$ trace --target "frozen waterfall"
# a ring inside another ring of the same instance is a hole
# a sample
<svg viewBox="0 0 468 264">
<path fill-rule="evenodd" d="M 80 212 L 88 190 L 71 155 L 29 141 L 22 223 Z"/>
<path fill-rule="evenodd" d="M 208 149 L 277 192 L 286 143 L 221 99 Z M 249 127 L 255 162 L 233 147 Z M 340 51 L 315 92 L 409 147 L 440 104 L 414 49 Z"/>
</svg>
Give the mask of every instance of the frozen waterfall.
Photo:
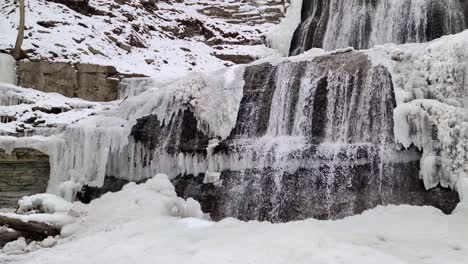
<svg viewBox="0 0 468 264">
<path fill-rule="evenodd" d="M 15 59 L 11 56 L 7 54 L 0 53 L 0 83 L 16 84 L 16 63 Z"/>
</svg>

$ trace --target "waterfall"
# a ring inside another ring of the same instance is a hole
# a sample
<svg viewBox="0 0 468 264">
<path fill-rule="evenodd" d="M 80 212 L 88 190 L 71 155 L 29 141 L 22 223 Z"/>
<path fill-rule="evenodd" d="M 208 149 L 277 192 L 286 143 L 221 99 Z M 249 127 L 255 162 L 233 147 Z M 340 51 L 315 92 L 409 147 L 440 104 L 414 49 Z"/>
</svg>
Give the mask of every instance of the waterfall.
<svg viewBox="0 0 468 264">
<path fill-rule="evenodd" d="M 424 42 L 446 35 L 460 32 L 466 28 L 463 7 L 459 0 L 377 0 L 373 1 L 353 0 L 348 1 L 334 0 L 319 1 L 313 0 L 303 5 L 302 22 L 296 31 L 290 51 L 293 56 L 315 47 L 331 50 L 350 46 L 359 49 L 366 49 L 378 44 L 391 43 L 401 44 L 403 43 Z"/>
<path fill-rule="evenodd" d="M 409 189 L 426 192 L 418 178 L 420 152 L 413 150 L 401 150 L 395 142 L 393 132 L 393 110 L 396 105 L 391 75 L 385 67 L 372 65 L 364 52 L 345 52 L 296 61 L 285 61 L 278 64 L 265 63 L 247 66 L 236 74 L 243 73 L 243 89 L 235 88 L 225 95 L 213 93 L 213 87 L 224 83 L 195 75 L 164 88 L 137 96 L 123 103 L 123 109 L 140 116 L 133 128 L 127 145 L 120 150 L 109 153 L 105 175 L 138 182 L 157 173 L 166 173 L 174 180 L 179 194 L 200 198 L 213 195 L 204 205 L 216 203 L 208 209 L 214 219 L 230 216 L 246 220 L 251 219 L 275 221 L 284 221 L 307 218 L 334 219 L 358 213 L 380 204 L 398 203 L 424 204 L 433 202 L 424 195 L 409 198 Z M 200 124 L 203 111 L 198 107 L 209 109 L 212 117 L 231 122 L 230 129 L 214 134 Z M 228 108 L 222 109 L 215 101 L 241 91 L 241 95 L 235 95 L 237 119 L 222 117 L 231 112 Z M 203 104 L 189 103 L 201 95 L 207 101 Z M 212 184 L 212 175 L 217 175 L 216 184 Z M 226 81 L 231 81 L 233 77 L 225 73 Z M 174 96 L 187 99 L 174 102 Z M 216 104 L 212 108 L 208 102 Z"/>
</svg>

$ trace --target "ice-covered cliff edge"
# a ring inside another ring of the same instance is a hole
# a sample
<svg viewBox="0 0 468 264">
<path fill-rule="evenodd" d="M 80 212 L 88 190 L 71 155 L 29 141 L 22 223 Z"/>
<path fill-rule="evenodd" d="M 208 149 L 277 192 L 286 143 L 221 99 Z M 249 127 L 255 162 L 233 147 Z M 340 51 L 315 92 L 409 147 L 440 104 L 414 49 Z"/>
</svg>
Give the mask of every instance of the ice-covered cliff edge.
<svg viewBox="0 0 468 264">
<path fill-rule="evenodd" d="M 406 147 L 414 145 L 423 150 L 423 155 L 420 174 L 427 188 L 432 188 L 440 184 L 446 187 L 456 188 L 458 181 L 468 177 L 467 156 L 468 144 L 468 129 L 467 90 L 468 30 L 456 35 L 446 36 L 425 44 L 411 44 L 399 46 L 392 45 L 380 46 L 370 50 L 375 63 L 384 63 L 392 72 L 393 79 L 397 101 L 397 107 L 394 112 L 396 140 L 400 142 Z"/>
</svg>

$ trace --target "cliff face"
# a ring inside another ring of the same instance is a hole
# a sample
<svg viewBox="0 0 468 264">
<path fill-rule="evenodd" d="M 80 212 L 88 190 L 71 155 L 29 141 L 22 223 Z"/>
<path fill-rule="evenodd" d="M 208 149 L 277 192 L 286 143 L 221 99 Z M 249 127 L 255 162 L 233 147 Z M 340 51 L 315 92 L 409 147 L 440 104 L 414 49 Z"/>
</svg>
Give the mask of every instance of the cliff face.
<svg viewBox="0 0 468 264">
<path fill-rule="evenodd" d="M 118 99 L 119 86 L 120 80 L 123 76 L 117 72 L 115 68 L 111 66 L 104 66 L 88 64 L 69 64 L 71 63 L 50 62 L 46 60 L 36 62 L 26 61 L 19 61 L 17 70 L 19 86 L 26 87 L 45 92 L 55 92 L 70 97 L 76 97 L 91 101 L 110 101 Z"/>
<path fill-rule="evenodd" d="M 0 149 L 0 208 L 16 208 L 18 199 L 22 198 L 24 196 L 45 192 L 48 184 L 50 169 L 49 160 L 48 156 L 38 151 L 31 149 L 22 148 L 13 150 L 11 153 L 7 153 L 2 149 Z"/>
<path fill-rule="evenodd" d="M 464 10 L 465 1 L 455 0 L 444 1 L 432 0 L 417 1 L 405 0 L 400 1 L 384 0 L 361 1 L 357 0 L 347 1 L 331 0 L 319 1 L 314 0 L 310 1 L 304 1 L 302 13 L 302 22 L 296 31 L 291 46 L 290 55 L 296 55 L 314 47 L 329 50 L 351 46 L 357 49 L 366 49 L 378 44 L 391 43 L 398 44 L 429 41 L 446 35 L 460 32 L 466 28 Z"/>
</svg>

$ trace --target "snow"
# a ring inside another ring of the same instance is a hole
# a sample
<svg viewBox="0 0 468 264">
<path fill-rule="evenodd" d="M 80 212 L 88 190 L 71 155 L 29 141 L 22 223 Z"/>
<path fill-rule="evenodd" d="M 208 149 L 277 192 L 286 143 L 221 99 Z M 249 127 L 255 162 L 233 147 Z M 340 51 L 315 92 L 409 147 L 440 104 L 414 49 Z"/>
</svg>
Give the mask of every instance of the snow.
<svg viewBox="0 0 468 264">
<path fill-rule="evenodd" d="M 143 184 L 130 183 L 120 192 L 107 194 L 88 205 L 78 205 L 87 212 L 73 224 L 64 226 L 63 230 L 72 230 L 71 234 L 57 238 L 48 238 L 39 245 L 28 245 L 21 239 L 9 244 L 0 259 L 1 263 L 71 263 L 193 263 L 370 263 L 395 264 L 400 263 L 423 264 L 438 264 L 442 263 L 457 264 L 465 263 L 468 253 L 468 228 L 466 222 L 468 211 L 459 205 L 456 213 L 447 216 L 437 209 L 430 207 L 396 206 L 378 207 L 362 214 L 337 221 L 306 220 L 281 224 L 254 221 L 244 222 L 230 218 L 217 222 L 208 221 L 200 210 L 197 201 L 180 199 L 175 195 L 174 188 L 165 175 L 160 174 Z M 55 244 L 52 248 L 41 248 Z M 34 246 L 36 250 L 25 250 Z"/>
<path fill-rule="evenodd" d="M 0 83 L 0 117 L 4 118 L 8 117 L 11 122 L 0 122 L 0 135 L 9 135 L 16 136 L 23 133 L 30 136 L 35 135 L 48 135 L 55 134 L 63 129 L 64 126 L 75 122 L 88 116 L 93 115 L 102 110 L 111 107 L 111 104 L 103 104 L 90 102 L 76 98 L 68 98 L 62 95 L 55 93 L 46 93 L 30 89 L 21 88 L 16 86 L 3 83 Z"/>
<path fill-rule="evenodd" d="M 67 213 L 71 209 L 72 205 L 69 201 L 67 201 L 60 197 L 51 194 L 47 194 L 37 194 L 29 196 L 24 197 L 18 201 L 18 207 L 17 212 L 21 214 L 27 213 L 32 211 L 37 210 L 41 212 L 49 214 L 60 213 Z"/>
<path fill-rule="evenodd" d="M 0 53 L 0 83 L 16 84 L 16 63 L 15 59 L 11 56 L 7 54 Z"/>
<path fill-rule="evenodd" d="M 24 238 L 20 238 L 17 240 L 6 244 L 2 250 L 4 253 L 9 254 L 19 254 L 24 253 L 25 249 L 27 248 L 27 244 L 25 239 Z"/>
<path fill-rule="evenodd" d="M 58 213 L 51 214 L 43 213 L 42 213 L 22 215 L 13 213 L 0 213 L 0 215 L 12 218 L 18 219 L 25 222 L 32 222 L 45 223 L 52 226 L 59 228 L 66 225 L 74 223 L 76 219 L 74 217 L 62 212 Z"/>
<path fill-rule="evenodd" d="M 222 186 L 221 173 L 222 172 L 215 172 L 207 171 L 205 172 L 205 176 L 203 182 L 205 184 L 206 184 L 210 183 L 217 187 L 221 187 Z"/>
</svg>

